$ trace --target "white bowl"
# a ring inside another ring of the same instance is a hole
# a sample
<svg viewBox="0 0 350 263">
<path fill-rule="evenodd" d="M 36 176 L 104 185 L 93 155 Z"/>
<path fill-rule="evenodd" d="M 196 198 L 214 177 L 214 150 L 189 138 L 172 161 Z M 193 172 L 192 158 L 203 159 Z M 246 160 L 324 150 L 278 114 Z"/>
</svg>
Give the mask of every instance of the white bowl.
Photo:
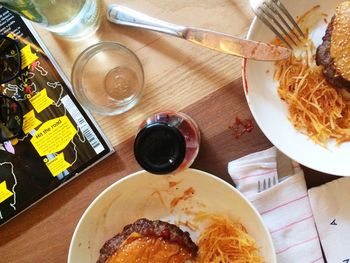
<svg viewBox="0 0 350 263">
<path fill-rule="evenodd" d="M 91 204 L 84 213 L 76 228 L 69 248 L 68 263 L 95 263 L 99 256 L 99 251 L 105 241 L 111 238 L 121 231 L 124 226 L 142 217 L 154 220 L 157 219 L 169 221 L 173 223 L 180 219 L 184 220 L 192 217 L 185 211 L 189 209 L 193 212 L 211 212 L 226 215 L 234 220 L 238 220 L 246 227 L 249 234 L 255 238 L 260 249 L 261 254 L 268 263 L 276 263 L 275 252 L 269 232 L 264 225 L 260 216 L 255 209 L 245 198 L 242 194 L 231 185 L 212 175 L 198 170 L 189 169 L 175 175 L 169 176 L 154 175 L 144 171 L 133 174 L 115 183 L 102 192 Z M 181 195 L 192 186 L 194 193 L 189 199 L 179 201 L 175 207 L 171 207 L 170 202 Z M 181 225 L 181 229 L 189 231 L 193 241 L 197 240 L 199 233 L 193 232 Z M 176 182 L 172 187 L 170 182 Z"/>
<path fill-rule="evenodd" d="M 279 97 L 277 93 L 277 82 L 273 80 L 274 68 L 274 64 L 270 62 L 245 61 L 243 63 L 243 79 L 245 94 L 251 111 L 257 123 L 268 139 L 281 151 L 296 161 L 310 168 L 326 173 L 337 175 L 346 176 L 350 176 L 350 167 L 348 163 L 350 154 L 350 143 L 348 142 L 336 146 L 334 141 L 329 142 L 327 148 L 314 143 L 308 136 L 302 134 L 296 130 L 288 119 L 288 112 L 287 105 Z M 282 1 L 294 17 L 304 14 L 308 10 L 316 5 L 320 5 L 320 12 L 328 14 L 328 23 L 334 14 L 336 6 L 343 1 L 337 0 L 333 1 L 325 0 L 308 0 L 301 3 L 291 0 Z M 249 30 L 247 38 L 265 42 L 270 42 L 275 38 L 272 32 L 261 22 L 255 18 Z M 311 30 L 311 37 L 316 47 L 320 44 L 327 25 L 323 17 L 319 17 L 318 21 Z"/>
</svg>

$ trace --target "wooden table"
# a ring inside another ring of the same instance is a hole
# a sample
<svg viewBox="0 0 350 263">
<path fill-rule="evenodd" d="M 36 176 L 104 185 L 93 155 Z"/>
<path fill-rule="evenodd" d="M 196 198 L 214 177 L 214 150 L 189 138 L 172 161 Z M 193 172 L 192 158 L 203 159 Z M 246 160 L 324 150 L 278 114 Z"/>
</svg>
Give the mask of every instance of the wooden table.
<svg viewBox="0 0 350 263">
<path fill-rule="evenodd" d="M 130 111 L 119 116 L 111 117 L 94 116 L 115 148 L 116 153 L 111 156 L 5 225 L 0 228 L 0 262 L 66 262 L 69 244 L 76 225 L 83 212 L 95 197 L 104 189 L 119 179 L 141 169 L 134 159 L 132 150 L 133 138 L 138 124 L 150 113 L 165 109 L 180 110 L 193 117 L 201 129 L 202 141 L 199 155 L 192 167 L 212 173 L 232 183 L 227 171 L 227 165 L 229 161 L 250 153 L 268 148 L 271 144 L 255 123 L 252 131 L 236 139 L 229 128 L 234 122 L 236 117 L 243 119 L 253 119 L 244 96 L 241 77 L 241 59 L 215 52 L 165 35 L 118 26 L 108 23 L 103 14 L 101 26 L 94 36 L 79 41 L 70 41 L 56 37 L 39 28 L 40 34 L 65 73 L 70 76 L 72 65 L 78 54 L 85 48 L 97 42 L 106 40 L 119 42 L 129 47 L 138 55 L 144 67 L 146 79 L 146 91 L 140 104 Z M 211 29 L 243 37 L 247 31 L 253 17 L 248 0 L 120 0 L 119 3 L 171 22 Z M 338 177 L 324 174 L 305 168 L 306 179 L 309 187 L 319 185 Z M 101 12 L 105 14 L 106 4 L 113 1 L 104 0 Z"/>
</svg>

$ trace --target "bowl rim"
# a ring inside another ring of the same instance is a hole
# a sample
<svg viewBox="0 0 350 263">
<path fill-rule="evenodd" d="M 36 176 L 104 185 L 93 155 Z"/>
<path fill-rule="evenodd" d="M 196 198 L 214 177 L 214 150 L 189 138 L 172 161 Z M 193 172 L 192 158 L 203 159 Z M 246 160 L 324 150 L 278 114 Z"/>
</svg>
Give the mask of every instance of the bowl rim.
<svg viewBox="0 0 350 263">
<path fill-rule="evenodd" d="M 82 105 L 86 107 L 90 110 L 98 113 L 104 115 L 114 115 L 128 110 L 136 104 L 140 99 L 144 91 L 145 85 L 145 75 L 143 66 L 141 61 L 137 55 L 130 49 L 124 45 L 118 42 L 110 41 L 101 41 L 89 46 L 81 52 L 75 60 L 73 64 L 71 74 L 72 90 L 76 98 Z M 108 111 L 104 110 L 100 107 L 97 107 L 91 103 L 84 93 L 79 90 L 83 89 L 82 85 L 81 76 L 83 72 L 85 67 L 92 57 L 101 52 L 105 51 L 107 50 L 113 50 L 120 51 L 124 52 L 133 59 L 136 64 L 138 68 L 137 70 L 140 75 L 140 88 L 138 89 L 136 94 L 134 94 L 132 100 L 125 102 L 119 102 L 117 106 L 121 108 L 125 107 L 125 110 L 116 109 Z M 132 105 L 129 107 L 127 106 Z"/>
<path fill-rule="evenodd" d="M 300 157 L 299 153 L 289 151 L 284 147 L 280 147 L 277 139 L 275 138 L 264 129 L 265 125 L 258 116 L 257 110 L 253 107 L 249 97 L 250 97 L 249 92 L 250 88 L 249 87 L 249 78 L 247 73 L 248 65 L 248 60 L 243 58 L 242 63 L 242 68 L 241 72 L 242 76 L 243 87 L 246 100 L 251 113 L 258 126 L 267 139 L 276 147 L 282 152 L 290 158 L 294 160 L 300 164 L 313 170 L 328 174 L 339 176 L 349 176 L 349 169 L 331 167 L 327 164 L 321 166 L 316 162 L 306 160 Z M 255 16 L 249 27 L 246 37 L 247 40 L 252 40 L 255 33 L 256 28 L 260 22 L 258 18 Z M 300 132 L 295 129 L 296 132 L 300 133 Z"/>
<path fill-rule="evenodd" d="M 261 216 L 257 210 L 249 200 L 238 190 L 232 185 L 225 181 L 219 177 L 207 172 L 197 169 L 189 168 L 181 172 L 182 173 L 186 172 L 193 173 L 198 173 L 202 175 L 208 176 L 208 177 L 217 181 L 224 184 L 225 186 L 230 188 L 234 193 L 238 195 L 243 202 L 251 209 L 255 216 L 261 224 L 262 228 L 261 230 L 263 231 L 266 237 L 268 244 L 267 244 L 271 249 L 271 255 L 273 259 L 272 263 L 277 263 L 276 251 L 273 243 L 271 235 L 266 226 Z M 73 233 L 69 247 L 67 263 L 73 263 L 72 258 L 72 252 L 76 237 L 78 233 L 79 228 L 89 211 L 94 207 L 101 197 L 118 185 L 131 178 L 133 178 L 142 174 L 150 174 L 156 176 L 168 176 L 166 175 L 158 175 L 152 174 L 144 170 L 141 170 L 130 174 L 118 180 L 109 186 L 96 196 L 94 199 L 85 210 L 78 222 Z"/>
</svg>

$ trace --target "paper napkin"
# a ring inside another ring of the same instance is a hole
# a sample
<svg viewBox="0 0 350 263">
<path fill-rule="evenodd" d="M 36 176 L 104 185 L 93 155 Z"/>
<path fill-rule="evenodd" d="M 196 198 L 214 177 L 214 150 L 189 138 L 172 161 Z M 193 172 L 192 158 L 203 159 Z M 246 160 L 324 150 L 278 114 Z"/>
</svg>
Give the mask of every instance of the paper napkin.
<svg viewBox="0 0 350 263">
<path fill-rule="evenodd" d="M 228 165 L 228 171 L 237 187 L 253 204 L 259 212 L 272 237 L 277 255 L 277 262 L 282 263 L 290 263 L 301 262 L 305 263 L 324 262 L 320 245 L 318 234 L 316 230 L 315 223 L 309 201 L 304 175 L 298 164 L 292 161 L 286 162 L 281 168 L 281 163 L 277 164 L 277 149 L 273 147 L 270 149 L 248 155 L 237 160 L 231 161 Z M 264 178 L 265 182 L 270 180 L 270 185 L 275 184 L 266 190 L 262 191 Z M 286 176 L 284 180 L 278 178 L 277 170 L 282 171 Z M 290 170 L 286 172 L 286 167 L 290 167 Z"/>
<path fill-rule="evenodd" d="M 321 242 L 327 261 L 331 263 L 350 263 L 350 177 L 344 177 L 320 186 L 309 189 L 310 202 L 315 219 Z"/>
</svg>

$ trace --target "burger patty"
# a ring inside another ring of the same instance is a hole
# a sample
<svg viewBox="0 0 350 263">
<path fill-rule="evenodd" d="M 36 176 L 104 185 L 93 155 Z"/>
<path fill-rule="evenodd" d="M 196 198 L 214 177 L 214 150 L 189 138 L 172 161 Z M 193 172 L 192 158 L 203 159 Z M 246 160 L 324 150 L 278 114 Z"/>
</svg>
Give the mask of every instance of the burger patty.
<svg viewBox="0 0 350 263">
<path fill-rule="evenodd" d="M 188 232 L 186 230 L 185 232 L 175 225 L 171 224 L 158 220 L 153 221 L 143 218 L 136 220 L 133 224 L 126 225 L 123 230 L 123 231 L 107 241 L 100 250 L 100 256 L 97 263 L 103 263 L 107 261 L 107 259 L 115 253 L 126 239 L 134 232 L 135 232 L 143 236 L 154 237 L 159 237 L 165 240 L 170 242 L 174 242 L 178 244 L 182 247 L 186 249 L 194 256 L 197 254 L 198 248 L 196 244 L 192 241 Z"/>
<path fill-rule="evenodd" d="M 316 65 L 323 65 L 323 73 L 327 81 L 334 86 L 340 88 L 345 88 L 350 90 L 350 82 L 344 78 L 338 73 L 334 64 L 333 58 L 331 56 L 331 39 L 333 30 L 334 16 L 329 24 L 328 24 L 325 35 L 322 39 L 323 41 L 321 45 L 317 48 L 316 53 Z"/>
</svg>

